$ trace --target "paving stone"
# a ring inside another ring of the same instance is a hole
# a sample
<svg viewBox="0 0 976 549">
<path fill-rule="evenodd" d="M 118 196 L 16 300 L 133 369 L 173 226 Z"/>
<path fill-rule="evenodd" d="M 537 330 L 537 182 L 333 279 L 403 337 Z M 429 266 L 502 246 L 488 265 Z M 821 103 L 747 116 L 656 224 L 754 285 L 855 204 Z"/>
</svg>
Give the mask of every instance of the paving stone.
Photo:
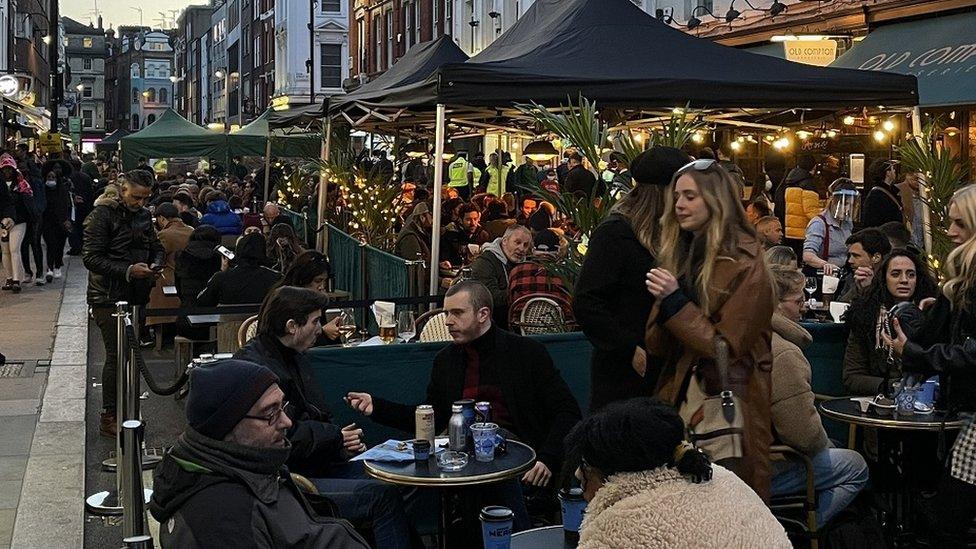
<svg viewBox="0 0 976 549">
<path fill-rule="evenodd" d="M 52 366 L 63 365 L 70 365 L 88 362 L 87 361 L 87 348 L 84 350 L 59 350 L 51 355 L 51 362 Z"/>
<path fill-rule="evenodd" d="M 19 400 L 0 400 L 0 417 L 13 416 L 36 415 L 40 404 L 39 399 L 21 399 Z"/>
<path fill-rule="evenodd" d="M 60 325 L 57 326 L 54 350 L 56 354 L 60 352 L 71 352 L 80 350 L 85 348 L 87 342 L 88 334 L 87 326 L 76 326 Z"/>
<path fill-rule="evenodd" d="M 26 400 L 31 399 L 38 400 L 41 398 L 46 380 L 46 374 L 36 373 L 30 377 L 6 378 L 0 380 L 0 401 L 9 400 Z"/>
<path fill-rule="evenodd" d="M 12 537 L 16 514 L 16 509 L 0 509 L 0 549 L 9 548 Z"/>
<path fill-rule="evenodd" d="M 0 481 L 4 481 L 21 480 L 26 472 L 27 454 L 20 456 L 12 456 L 0 457 Z"/>
<path fill-rule="evenodd" d="M 45 395 L 45 400 L 50 399 L 55 401 L 66 399 L 84 398 L 86 387 L 86 372 L 84 366 L 52 366 L 48 373 L 48 384 Z"/>
<path fill-rule="evenodd" d="M 25 455 L 29 453 L 30 445 L 37 422 L 37 415 L 27 415 L 25 416 L 12 416 L 4 417 L 0 423 L 0 438 L 3 442 L 0 446 L 0 456 L 12 456 Z"/>
<path fill-rule="evenodd" d="M 39 422 L 35 432 L 30 452 L 31 456 L 66 454 L 80 454 L 84 452 L 85 440 L 85 424 L 81 421 L 70 421 L 66 422 Z"/>
<path fill-rule="evenodd" d="M 83 455 L 65 456 L 31 456 L 24 481 L 25 487 L 18 508 L 18 513 L 11 545 L 15 547 L 81 547 L 83 534 Z"/>
<path fill-rule="evenodd" d="M 14 480 L 0 481 L 0 509 L 17 509 L 21 494 L 22 480 L 18 479 Z"/>
<path fill-rule="evenodd" d="M 40 418 L 40 422 L 84 421 L 85 403 L 85 398 L 68 398 L 55 400 L 45 398 Z"/>
</svg>

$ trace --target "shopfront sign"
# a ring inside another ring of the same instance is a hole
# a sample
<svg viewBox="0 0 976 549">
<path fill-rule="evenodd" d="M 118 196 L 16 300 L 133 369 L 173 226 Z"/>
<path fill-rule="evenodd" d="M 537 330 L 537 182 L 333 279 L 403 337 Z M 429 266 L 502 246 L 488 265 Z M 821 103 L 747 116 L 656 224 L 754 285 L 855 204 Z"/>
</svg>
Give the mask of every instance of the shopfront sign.
<svg viewBox="0 0 976 549">
<path fill-rule="evenodd" d="M 816 66 L 826 66 L 833 62 L 837 56 L 837 42 L 833 40 L 789 40 L 784 43 L 785 57 L 787 60 Z"/>
<path fill-rule="evenodd" d="M 62 142 L 60 133 L 44 132 L 39 134 L 38 143 L 43 153 L 62 152 Z"/>
</svg>

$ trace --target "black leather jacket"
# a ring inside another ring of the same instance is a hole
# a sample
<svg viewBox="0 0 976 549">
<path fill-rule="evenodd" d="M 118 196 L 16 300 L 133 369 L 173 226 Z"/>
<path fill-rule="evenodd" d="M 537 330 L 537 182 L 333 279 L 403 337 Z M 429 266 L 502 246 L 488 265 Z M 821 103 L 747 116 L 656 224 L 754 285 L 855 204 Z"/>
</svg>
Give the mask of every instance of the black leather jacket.
<svg viewBox="0 0 976 549">
<path fill-rule="evenodd" d="M 125 207 L 117 196 L 113 194 L 105 194 L 95 201 L 95 207 L 84 221 L 84 240 L 82 254 L 84 265 L 90 272 L 88 285 L 87 300 L 90 305 L 110 305 L 122 300 L 134 304 L 145 305 L 148 301 L 149 293 L 154 283 L 152 279 L 128 279 L 128 270 L 133 264 L 142 262 L 148 265 L 163 265 L 165 257 L 165 251 L 157 237 L 150 212 L 144 208 L 134 212 Z"/>
<path fill-rule="evenodd" d="M 935 303 L 925 316 L 925 328 L 916 341 L 910 340 L 903 350 L 903 369 L 907 371 L 940 374 L 942 399 L 951 410 L 976 411 L 976 314 L 971 310 L 953 310 L 947 298 L 940 294 Z"/>
</svg>

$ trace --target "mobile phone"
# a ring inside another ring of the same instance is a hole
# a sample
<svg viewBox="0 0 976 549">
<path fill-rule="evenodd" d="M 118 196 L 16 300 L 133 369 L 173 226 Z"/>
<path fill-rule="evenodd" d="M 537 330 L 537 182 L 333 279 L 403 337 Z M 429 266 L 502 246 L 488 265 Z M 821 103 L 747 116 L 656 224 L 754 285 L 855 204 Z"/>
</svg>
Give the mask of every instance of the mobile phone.
<svg viewBox="0 0 976 549">
<path fill-rule="evenodd" d="M 217 245 L 216 249 L 219 253 L 229 260 L 234 260 L 235 254 L 226 247 L 222 245 Z"/>
<path fill-rule="evenodd" d="M 165 265 L 155 265 L 151 267 L 151 270 L 156 273 L 160 273 L 165 269 Z"/>
</svg>

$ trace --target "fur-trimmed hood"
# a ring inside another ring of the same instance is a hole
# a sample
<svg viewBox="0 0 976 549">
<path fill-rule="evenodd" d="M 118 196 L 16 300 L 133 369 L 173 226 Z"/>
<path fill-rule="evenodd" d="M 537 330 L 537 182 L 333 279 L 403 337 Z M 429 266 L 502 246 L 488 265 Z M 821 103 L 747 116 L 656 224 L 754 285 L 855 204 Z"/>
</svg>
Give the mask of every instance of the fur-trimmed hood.
<svg viewBox="0 0 976 549">
<path fill-rule="evenodd" d="M 786 549 L 792 547 L 783 528 L 776 520 L 760 498 L 743 481 L 721 466 L 713 465 L 713 479 L 697 485 L 684 478 L 673 468 L 661 467 L 653 470 L 612 475 L 589 503 L 581 528 L 580 549 L 608 548 L 621 549 L 678 549 L 743 548 Z"/>
</svg>

